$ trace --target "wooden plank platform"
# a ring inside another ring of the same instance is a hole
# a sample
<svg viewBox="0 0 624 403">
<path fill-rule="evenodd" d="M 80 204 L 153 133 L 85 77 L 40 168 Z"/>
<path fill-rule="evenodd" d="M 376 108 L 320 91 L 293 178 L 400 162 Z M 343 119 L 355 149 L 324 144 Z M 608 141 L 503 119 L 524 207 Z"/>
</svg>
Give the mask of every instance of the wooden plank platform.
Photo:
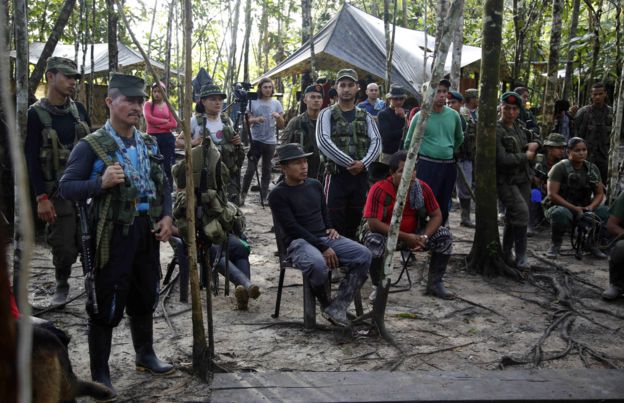
<svg viewBox="0 0 624 403">
<path fill-rule="evenodd" d="M 387 371 L 365 372 L 283 372 L 215 374 L 211 389 L 211 402 L 247 402 L 286 401 L 290 402 L 367 401 L 403 401 L 460 402 L 483 401 L 491 402 L 504 401 L 624 401 L 624 370 L 593 369 L 545 370 L 534 370 L 481 371 L 472 373 L 448 372 L 391 372 Z"/>
</svg>

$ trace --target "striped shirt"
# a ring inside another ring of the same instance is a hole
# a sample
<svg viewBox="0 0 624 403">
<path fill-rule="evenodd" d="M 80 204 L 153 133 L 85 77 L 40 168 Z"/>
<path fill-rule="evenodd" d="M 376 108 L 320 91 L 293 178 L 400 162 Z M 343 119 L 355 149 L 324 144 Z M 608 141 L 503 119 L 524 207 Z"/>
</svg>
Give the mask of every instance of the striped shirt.
<svg viewBox="0 0 624 403">
<path fill-rule="evenodd" d="M 331 106 L 322 110 L 317 118 L 316 135 L 316 140 L 320 151 L 324 156 L 340 166 L 348 169 L 355 160 L 348 154 L 338 148 L 331 138 Z M 370 144 L 367 153 L 362 161 L 367 168 L 372 162 L 376 161 L 381 151 L 381 146 L 380 135 L 376 124 L 368 113 L 366 119 L 368 129 L 367 134 L 370 139 Z"/>
</svg>

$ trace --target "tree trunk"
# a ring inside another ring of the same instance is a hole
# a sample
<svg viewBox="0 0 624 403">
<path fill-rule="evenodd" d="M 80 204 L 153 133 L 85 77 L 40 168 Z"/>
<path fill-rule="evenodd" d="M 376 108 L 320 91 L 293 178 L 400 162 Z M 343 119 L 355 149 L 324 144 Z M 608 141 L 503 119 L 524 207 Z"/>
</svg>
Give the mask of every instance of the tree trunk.
<svg viewBox="0 0 624 403">
<path fill-rule="evenodd" d="M 457 22 L 457 25 L 453 32 L 453 38 L 452 59 L 450 79 L 452 88 L 458 91 L 460 90 L 461 72 L 461 61 L 464 36 L 464 0 L 454 0 L 459 3 L 460 10 L 460 15 Z"/>
<path fill-rule="evenodd" d="M 427 65 L 428 43 L 428 39 L 427 16 L 427 1 L 424 1 L 423 26 L 424 37 L 423 58 L 423 72 L 422 83 L 427 82 Z"/>
<path fill-rule="evenodd" d="M 95 59 L 94 52 L 95 47 L 94 47 L 96 27 L 96 1 L 92 0 L 92 5 L 91 24 L 92 30 L 90 31 L 94 33 L 91 38 L 90 49 L 90 63 L 89 86 L 89 99 L 88 103 L 90 112 L 92 109 L 93 111 L 94 99 L 94 62 Z"/>
<path fill-rule="evenodd" d="M 568 40 L 568 44 L 566 62 L 565 76 L 562 94 L 562 99 L 567 100 L 570 98 L 573 83 L 574 67 L 573 58 L 574 60 L 574 50 L 570 41 L 576 37 L 578 24 L 580 4 L 580 0 L 573 0 L 573 4 L 572 13 L 570 17 L 570 26 Z"/>
<path fill-rule="evenodd" d="M 603 0 L 599 0 L 598 7 L 595 11 L 590 2 L 586 0 L 590 15 L 590 27 L 594 34 L 592 44 L 592 57 L 589 71 L 586 76 L 585 85 L 585 98 L 589 103 L 590 97 L 590 87 L 594 84 L 597 64 L 601 47 L 600 36 L 600 23 L 602 12 L 602 8 Z"/>
<path fill-rule="evenodd" d="M 410 28 L 408 26 L 408 15 L 407 0 L 402 0 L 402 26 L 406 28 Z"/>
<path fill-rule="evenodd" d="M 439 46 L 440 40 L 441 40 L 442 30 L 444 26 L 444 22 L 447 18 L 446 12 L 449 8 L 449 0 L 438 0 L 438 6 L 436 12 L 436 37 L 435 35 L 436 41 L 434 47 L 432 64 L 435 64 L 435 60 L 438 54 L 437 50 Z"/>
<path fill-rule="evenodd" d="M 72 13 L 76 0 L 65 0 L 57 18 L 51 33 L 44 47 L 37 63 L 30 77 L 28 86 L 33 96 L 42 77 L 44 73 L 47 59 L 52 55 L 60 37 L 62 34 Z"/>
<path fill-rule="evenodd" d="M 17 59 L 16 64 L 16 98 L 12 97 L 11 90 L 9 63 L 0 63 L 0 83 L 3 109 L 5 116 L 12 164 L 14 172 L 15 194 L 15 223 L 16 235 L 15 239 L 16 246 L 15 253 L 18 266 L 14 266 L 14 287 L 17 283 L 18 304 L 20 311 L 20 318 L 18 322 L 18 355 L 17 370 L 19 383 L 18 388 L 19 401 L 29 402 L 31 398 L 31 365 L 32 325 L 29 319 L 30 311 L 30 306 L 28 302 L 28 284 L 30 269 L 30 263 L 34 241 L 34 226 L 29 193 L 29 183 L 23 151 L 23 146 L 26 133 L 26 123 L 28 103 L 28 73 L 29 69 L 28 54 L 27 9 L 26 0 L 14 0 L 15 35 Z M 3 39 L 0 45 L 0 54 L 7 55 L 9 50 L 4 48 L 5 42 Z M 6 26 L 7 21 L 3 21 L 6 14 L 3 10 L 0 14 L 0 26 Z M 9 2 L 2 2 L 2 8 L 7 7 Z M 18 272 L 18 280 L 15 284 L 15 272 Z M 16 102 L 16 111 L 14 107 L 14 98 Z"/>
<path fill-rule="evenodd" d="M 545 90 L 541 132 L 546 136 L 550 133 L 553 127 L 554 115 L 554 110 L 555 96 L 557 92 L 559 57 L 559 51 L 561 39 L 562 15 L 563 0 L 553 0 L 552 5 L 552 22 L 550 42 L 550 47 L 548 65 L 548 75 Z"/>
<path fill-rule="evenodd" d="M 389 88 L 391 81 L 392 68 L 391 41 L 390 16 L 390 0 L 384 0 L 383 17 L 385 38 L 386 50 L 386 61 L 385 78 L 386 88 Z"/>
<path fill-rule="evenodd" d="M 496 132 L 499 74 L 504 0 L 486 0 L 484 7 L 483 21 L 481 70 L 479 97 L 479 118 L 477 124 L 477 150 L 475 162 L 476 186 L 476 226 L 474 242 L 469 257 L 469 267 L 472 271 L 490 276 L 504 273 L 515 274 L 514 270 L 506 265 L 503 260 L 497 221 L 496 169 L 492 169 L 492 159 L 496 154 Z"/>
<path fill-rule="evenodd" d="M 397 190 L 396 201 L 394 207 L 387 239 L 384 262 L 384 279 L 391 275 L 393 267 L 393 256 L 398 239 L 399 229 L 408 191 L 415 165 L 419 148 L 422 141 L 426 123 L 430 114 L 437 89 L 437 83 L 444 77 L 444 66 L 452 38 L 451 27 L 455 26 L 460 12 L 457 2 L 453 2 L 448 10 L 442 9 L 446 18 L 440 20 L 443 27 L 439 27 L 440 39 L 437 44 L 437 52 L 432 72 L 431 83 L 424 98 L 418 121 L 408 151 L 407 159 L 405 163 L 400 185 Z"/>
<path fill-rule="evenodd" d="M 117 15 L 114 9 L 115 0 L 106 0 L 107 9 L 108 13 L 108 48 L 109 68 L 109 72 L 116 72 L 118 69 L 118 53 L 117 40 L 118 36 L 117 31 L 117 27 L 118 23 L 117 19 Z"/>
<path fill-rule="evenodd" d="M 165 84 L 167 88 L 172 88 L 170 87 L 171 63 L 171 57 L 172 31 L 174 11 L 176 6 L 177 2 L 176 0 L 171 0 L 169 7 L 169 12 L 167 21 L 166 34 L 166 42 L 165 49 L 166 47 L 165 64 Z"/>
<path fill-rule="evenodd" d="M 610 174 L 608 181 L 608 205 L 612 206 L 619 193 L 617 192 L 619 179 L 618 164 L 621 141 L 621 137 L 624 111 L 624 67 L 623 67 L 620 75 L 620 79 L 618 89 L 618 96 L 614 103 L 615 113 L 615 118 L 612 127 L 610 142 L 610 146 L 608 170 Z M 620 188 L 619 191 L 624 190 Z"/>
<path fill-rule="evenodd" d="M 513 21 L 515 38 L 514 55 L 514 62 L 512 72 L 512 79 L 516 80 L 520 75 L 521 67 L 523 63 L 524 45 L 524 27 L 526 23 L 524 19 L 524 0 L 513 0 Z"/>
<path fill-rule="evenodd" d="M 154 4 L 151 22 L 148 41 L 148 46 L 147 53 L 148 59 L 151 55 L 152 41 L 154 28 L 155 20 L 158 4 L 158 0 L 154 0 Z"/>
<path fill-rule="evenodd" d="M 246 0 L 245 11 L 245 29 L 243 45 L 244 46 L 243 63 L 243 82 L 250 82 L 249 63 L 249 59 L 250 37 L 252 25 L 251 10 L 251 0 Z"/>
<path fill-rule="evenodd" d="M 311 23 L 312 19 L 311 6 L 312 0 L 301 0 L 302 18 L 301 43 L 302 45 L 306 43 L 311 37 Z"/>
<path fill-rule="evenodd" d="M 229 15 L 232 19 L 232 24 L 230 30 L 231 37 L 230 42 L 230 48 L 228 60 L 228 67 L 225 80 L 225 87 L 229 88 L 231 84 L 235 82 L 237 78 L 235 74 L 237 66 L 237 60 L 236 56 L 237 46 L 237 35 L 239 23 L 240 10 L 240 6 L 241 0 L 236 0 L 233 11 L 233 15 Z"/>
<path fill-rule="evenodd" d="M 203 321 L 197 262 L 195 211 L 195 198 L 193 178 L 193 171 L 190 120 L 192 113 L 192 32 L 193 28 L 192 21 L 191 0 L 184 0 L 184 44 L 185 66 L 184 117 L 183 126 L 185 142 L 186 176 L 186 197 L 187 205 L 186 216 L 189 230 L 187 234 L 192 305 L 193 349 L 193 368 L 197 375 L 202 379 L 206 380 L 210 371 L 211 359 L 206 341 L 205 331 Z M 207 309 L 211 309 L 210 305 Z"/>
</svg>

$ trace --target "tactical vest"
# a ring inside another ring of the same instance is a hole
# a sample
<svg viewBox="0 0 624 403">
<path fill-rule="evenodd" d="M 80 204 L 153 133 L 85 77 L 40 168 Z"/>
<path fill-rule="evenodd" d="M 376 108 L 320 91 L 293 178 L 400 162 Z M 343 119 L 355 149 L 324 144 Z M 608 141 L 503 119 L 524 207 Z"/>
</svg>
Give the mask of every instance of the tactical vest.
<svg viewBox="0 0 624 403">
<path fill-rule="evenodd" d="M 370 144 L 370 138 L 368 137 L 367 112 L 357 108 L 355 110 L 355 118 L 350 124 L 346 120 L 337 104 L 332 106 L 330 111 L 331 115 L 330 120 L 331 134 L 330 134 L 332 142 L 342 151 L 355 160 L 362 160 L 367 154 Z M 325 158 L 326 169 L 333 174 L 338 172 L 337 164 L 327 158 Z"/>
<path fill-rule="evenodd" d="M 122 225 L 124 234 L 128 233 L 129 227 L 134 223 L 134 219 L 138 214 L 136 206 L 140 201 L 140 194 L 134 184 L 126 180 L 126 182 L 106 190 L 104 194 L 95 199 L 92 218 L 96 224 L 96 267 L 100 268 L 106 265 L 110 255 L 109 251 L 114 225 Z M 163 212 L 163 199 L 165 179 L 165 173 L 163 167 L 163 157 L 159 154 L 156 141 L 152 136 L 142 133 L 141 136 L 146 146 L 150 163 L 150 176 L 155 185 L 155 199 L 150 201 L 148 213 L 153 222 L 159 221 Z M 116 162 L 120 162 L 117 153 L 119 149 L 117 143 L 104 128 L 100 129 L 86 137 L 85 139 L 100 160 L 108 167 Z"/>
<path fill-rule="evenodd" d="M 459 154 L 459 159 L 469 161 L 473 161 L 476 154 L 476 122 L 469 117 L 464 116 L 467 125 L 464 134 L 464 141 L 460 147 Z"/>
<path fill-rule="evenodd" d="M 52 196 L 56 190 L 58 182 L 63 174 L 71 150 L 76 143 L 90 133 L 90 129 L 85 122 L 81 120 L 79 112 L 74 101 L 70 99 L 69 110 L 75 121 L 75 130 L 74 141 L 70 146 L 60 143 L 58 134 L 52 126 L 53 119 L 51 113 L 38 101 L 29 107 L 35 110 L 39 119 L 43 126 L 42 133 L 42 146 L 40 150 L 39 159 L 43 176 L 45 190 L 48 195 Z"/>
<path fill-rule="evenodd" d="M 220 116 L 223 126 L 222 132 L 223 134 L 223 139 L 220 144 L 216 145 L 221 153 L 221 160 L 227 167 L 230 173 L 233 174 L 241 170 L 245 155 L 243 147 L 240 145 L 234 145 L 231 141 L 236 134 L 226 113 L 222 113 Z M 206 115 L 197 113 L 196 116 L 197 125 L 202 129 L 202 137 L 210 136 L 210 132 L 206 125 Z"/>
<path fill-rule="evenodd" d="M 566 168 L 566 180 L 561 182 L 559 194 L 566 200 L 575 205 L 580 206 L 586 206 L 590 204 L 597 185 L 599 181 L 592 169 L 592 164 L 588 161 L 584 161 L 582 169 L 586 170 L 586 175 L 583 177 L 576 172 L 570 160 L 563 160 L 564 167 Z"/>
<path fill-rule="evenodd" d="M 197 210 L 196 219 L 202 228 L 202 233 L 206 240 L 213 243 L 222 243 L 227 238 L 227 234 L 240 226 L 239 220 L 242 215 L 233 203 L 228 203 L 225 191 L 225 185 L 229 180 L 229 172 L 227 167 L 222 161 L 220 152 L 209 136 L 204 136 L 202 144 L 192 149 L 192 168 Z M 178 191 L 175 196 L 173 214 L 183 238 L 188 239 L 188 233 L 190 229 L 186 220 L 186 210 L 187 204 L 185 191 Z M 178 189 L 184 189 L 186 185 L 186 161 L 182 160 L 175 164 L 172 171 Z"/>
</svg>

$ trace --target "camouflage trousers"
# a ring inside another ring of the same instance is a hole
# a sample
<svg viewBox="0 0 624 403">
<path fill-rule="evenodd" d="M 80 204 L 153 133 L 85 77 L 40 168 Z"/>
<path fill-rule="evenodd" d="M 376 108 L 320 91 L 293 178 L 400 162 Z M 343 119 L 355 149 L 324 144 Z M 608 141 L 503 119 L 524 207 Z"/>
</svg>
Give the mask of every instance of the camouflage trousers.
<svg viewBox="0 0 624 403">
<path fill-rule="evenodd" d="M 560 205 L 555 205 L 546 210 L 545 213 L 546 218 L 550 221 L 552 228 L 559 231 L 564 232 L 571 229 L 574 218 L 572 211 Z M 594 210 L 595 215 L 604 222 L 608 219 L 609 211 L 605 205 L 600 205 Z"/>
<path fill-rule="evenodd" d="M 77 211 L 73 202 L 58 198 L 51 198 L 56 214 L 55 222 L 46 224 L 46 240 L 52 250 L 53 264 L 56 269 L 70 268 L 72 264 L 76 262 L 80 249 L 80 228 Z"/>
</svg>

